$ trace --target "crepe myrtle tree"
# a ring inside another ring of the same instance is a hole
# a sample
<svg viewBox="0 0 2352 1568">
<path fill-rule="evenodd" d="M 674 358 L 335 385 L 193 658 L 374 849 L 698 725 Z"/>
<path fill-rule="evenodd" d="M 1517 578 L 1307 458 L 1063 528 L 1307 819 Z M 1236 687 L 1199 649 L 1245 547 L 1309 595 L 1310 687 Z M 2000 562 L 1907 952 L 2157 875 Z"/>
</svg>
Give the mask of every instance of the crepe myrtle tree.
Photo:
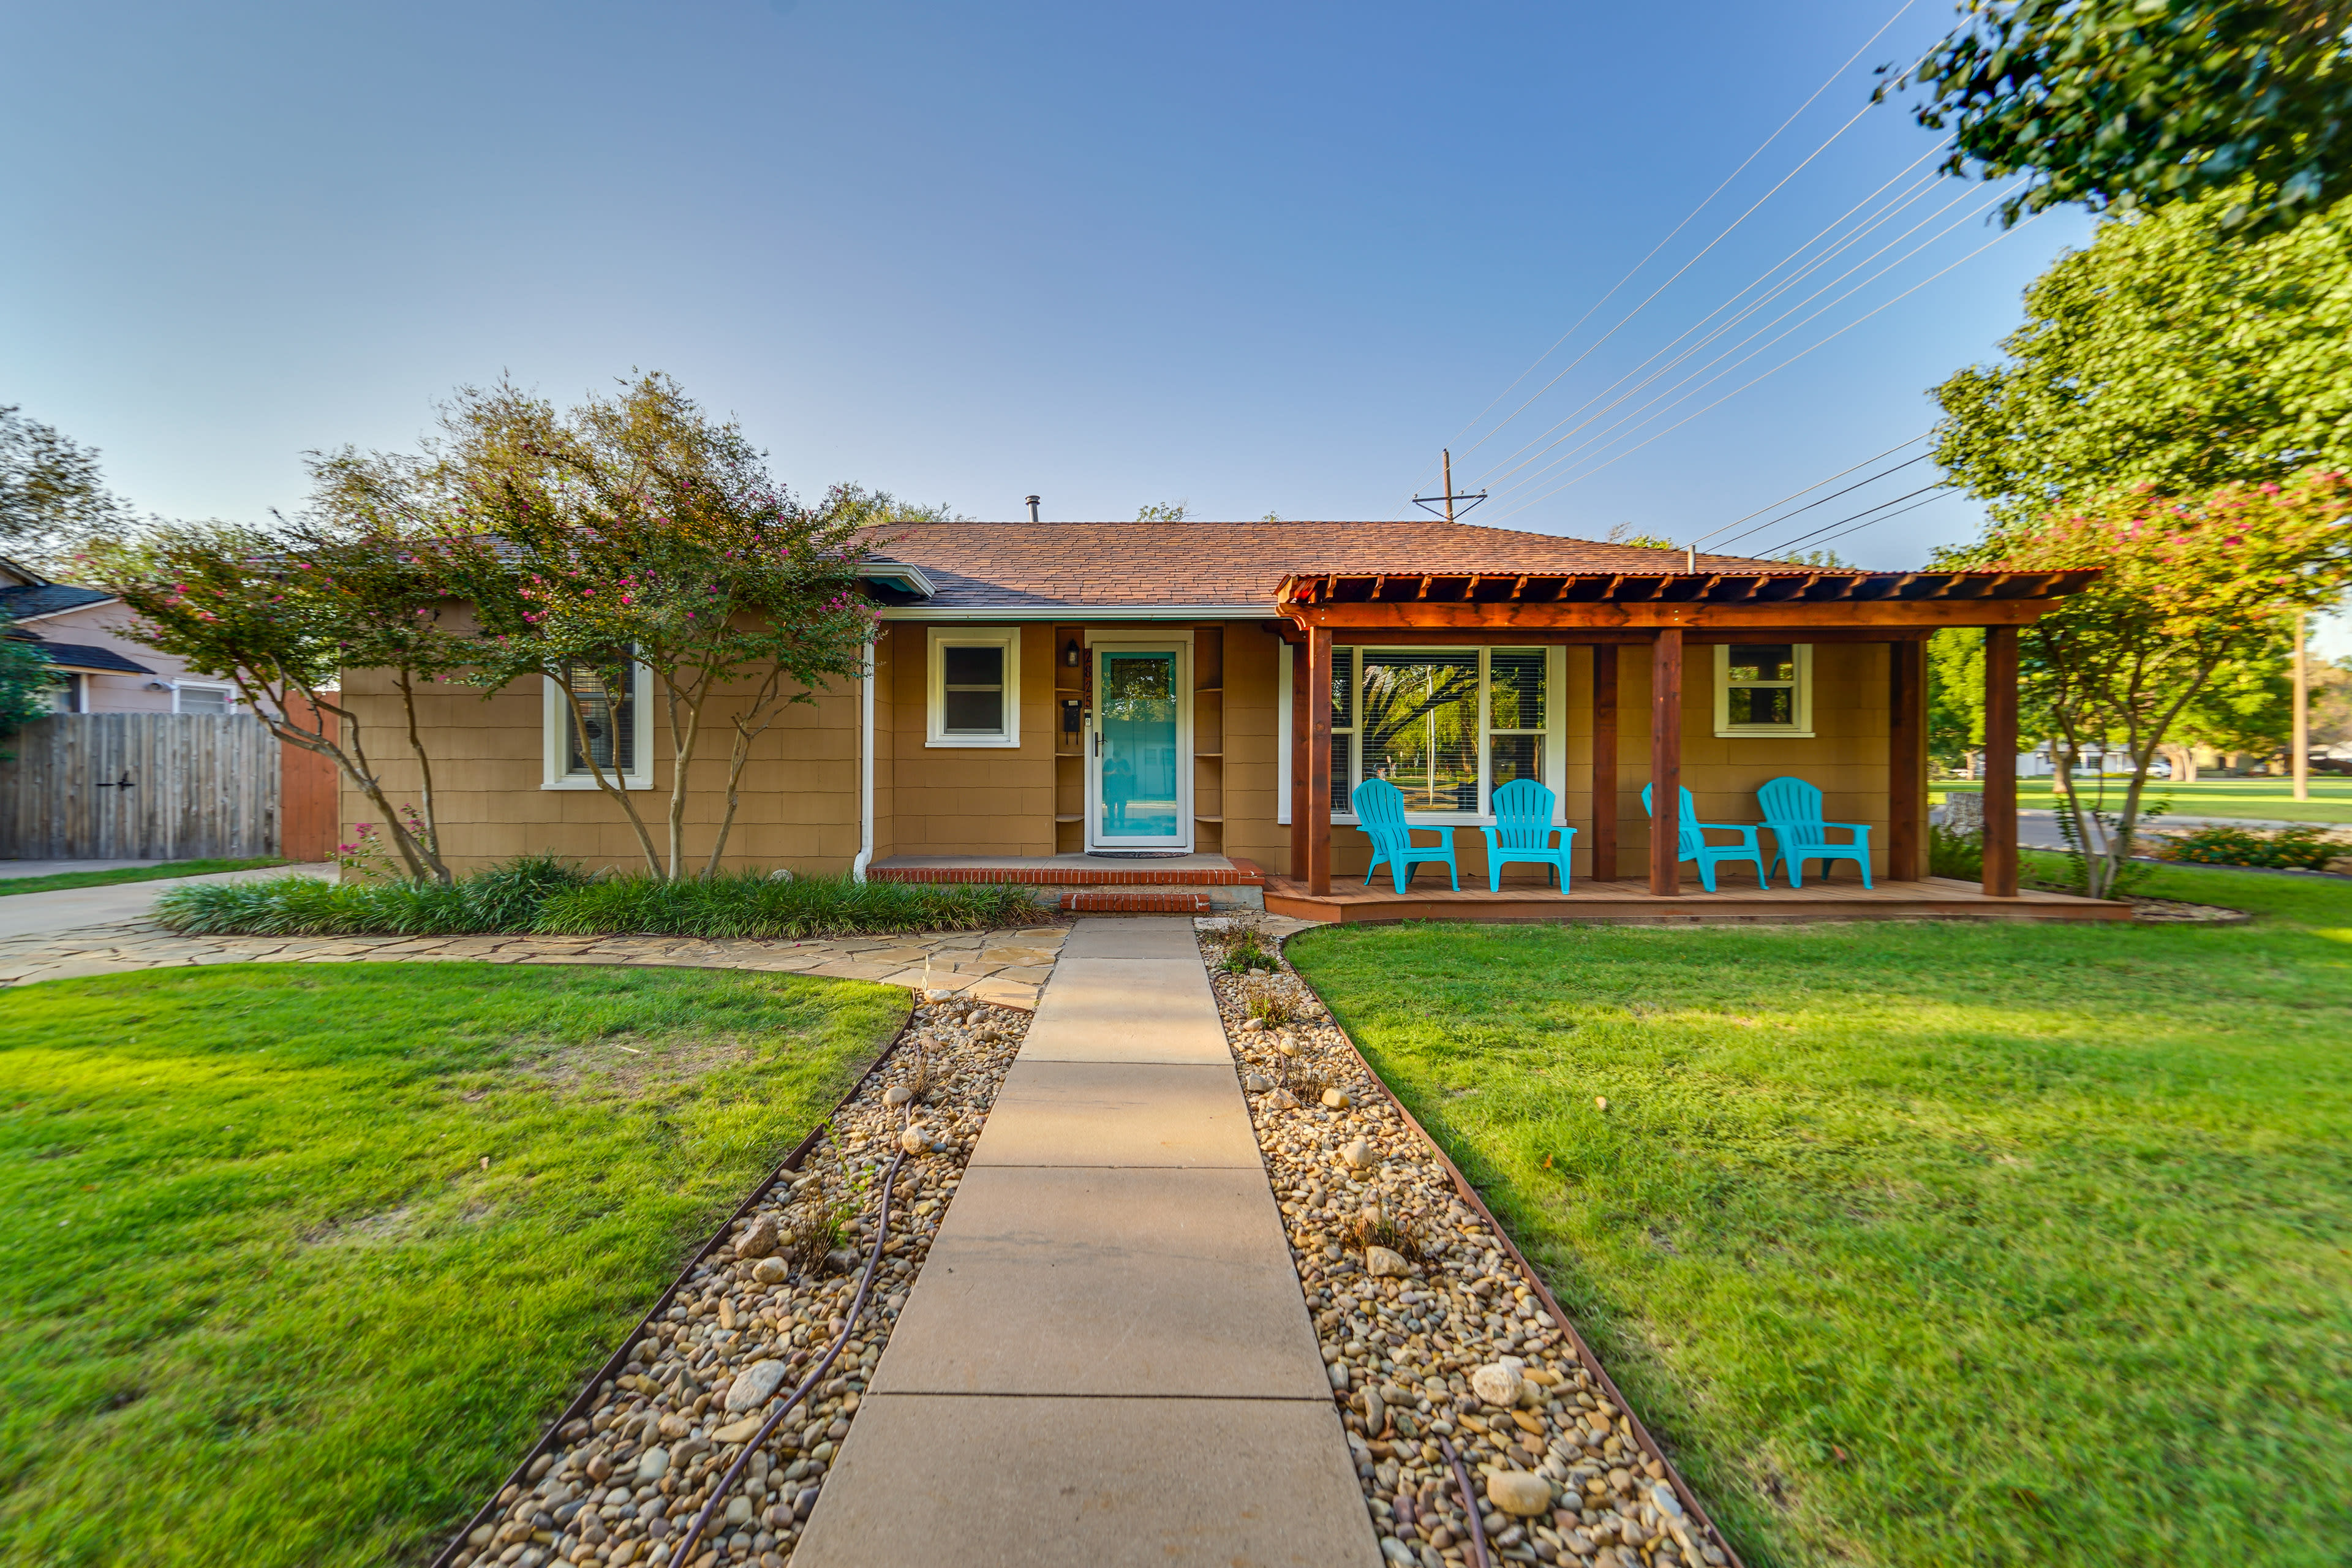
<svg viewBox="0 0 2352 1568">
<path fill-rule="evenodd" d="M 2180 499 L 2142 489 L 2037 524 L 2001 528 L 1954 563 L 2030 572 L 2095 564 L 2107 568 L 2100 580 L 2022 630 L 2021 670 L 2061 748 L 2058 804 L 2081 847 L 2083 891 L 2098 898 L 2118 890 L 2143 812 L 2151 767 L 2178 724 L 2225 666 L 2259 657 L 2274 640 L 2284 614 L 2332 605 L 2352 577 L 2352 480 L 2325 469 L 2289 481 L 2224 487 L 2201 498 Z M 2119 810 L 2087 814 L 2069 787 L 2064 762 L 2092 745 L 2121 745 L 2132 763 Z"/>
<path fill-rule="evenodd" d="M 448 882 L 452 876 L 443 858 L 431 764 L 417 716 L 417 699 L 433 685 L 452 680 L 473 656 L 468 641 L 440 624 L 449 580 L 436 541 L 329 504 L 302 520 L 265 529 L 219 522 L 158 524 L 135 538 L 91 543 L 77 560 L 93 581 L 119 597 L 137 616 L 129 634 L 201 674 L 231 682 L 244 703 L 282 741 L 331 759 L 381 815 L 383 834 L 399 863 L 412 879 Z M 418 798 L 395 804 L 379 773 L 378 734 L 341 689 L 344 670 L 383 670 L 401 700 L 391 747 L 404 747 L 419 771 Z M 332 459 L 313 459 L 321 499 L 331 502 L 343 479 L 331 471 Z"/>
<path fill-rule="evenodd" d="M 457 525 L 449 538 L 486 638 L 475 679 L 495 688 L 532 674 L 556 685 L 578 733 L 588 734 L 609 694 L 629 692 L 637 666 L 651 672 L 669 737 L 670 786 L 663 831 L 657 835 L 614 766 L 589 746 L 581 754 L 594 783 L 626 816 L 652 875 L 675 880 L 689 875 L 685 833 L 690 772 L 708 730 L 723 727 L 730 739 L 723 815 L 702 872 L 716 872 L 739 808 L 740 782 L 755 742 L 791 705 L 813 701 L 831 679 L 862 677 L 876 620 L 856 579 L 866 530 L 886 519 L 874 496 L 845 486 L 805 506 L 767 475 L 763 456 L 732 422 L 714 422 L 666 375 L 646 374 L 565 413 L 508 384 L 462 391 L 445 411 L 437 468 Z"/>
</svg>

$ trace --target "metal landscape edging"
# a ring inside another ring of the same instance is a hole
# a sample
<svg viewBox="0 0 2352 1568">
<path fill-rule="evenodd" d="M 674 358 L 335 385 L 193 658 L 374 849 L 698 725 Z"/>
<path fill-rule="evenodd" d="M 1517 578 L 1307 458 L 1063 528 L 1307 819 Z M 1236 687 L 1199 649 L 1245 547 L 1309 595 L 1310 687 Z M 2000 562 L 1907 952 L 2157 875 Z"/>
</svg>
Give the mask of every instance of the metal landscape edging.
<svg viewBox="0 0 2352 1568">
<path fill-rule="evenodd" d="M 1292 965 L 1285 950 L 1282 962 L 1323 1008 L 1328 1021 L 1390 1104 L 1445 1168 L 1457 1192 L 1487 1224 L 1496 1240 L 1576 1351 L 1580 1364 L 1600 1384 L 1620 1412 L 1636 1443 L 1663 1467 L 1684 1510 L 1727 1556 L 1728 1568 L 1746 1568 L 1743 1559 L 1703 1505 L 1680 1471 L 1635 1412 L 1587 1342 L 1475 1187 L 1454 1163 L 1441 1143 L 1423 1127 L 1375 1069 L 1318 989 Z M 1286 949 L 1293 932 L 1280 939 L 1280 948 Z"/>
<path fill-rule="evenodd" d="M 796 1172 L 835 1118 L 885 1066 L 913 1029 L 921 997 L 913 995 L 907 1018 L 891 1040 L 834 1105 L 779 1163 L 759 1180 L 743 1201 L 686 1264 L 648 1310 L 621 1341 L 618 1349 L 586 1382 L 580 1393 L 559 1413 L 484 1505 L 460 1526 L 450 1540 L 431 1561 L 430 1568 L 452 1568 L 456 1556 L 468 1545 L 471 1532 L 498 1519 L 503 1506 L 499 1500 L 509 1487 L 528 1483 L 530 1465 L 556 1446 L 562 1427 L 589 1412 L 604 1383 L 618 1377 L 632 1347 L 669 1307 L 710 1256 L 730 1240 L 734 1227 L 784 1173 Z"/>
</svg>

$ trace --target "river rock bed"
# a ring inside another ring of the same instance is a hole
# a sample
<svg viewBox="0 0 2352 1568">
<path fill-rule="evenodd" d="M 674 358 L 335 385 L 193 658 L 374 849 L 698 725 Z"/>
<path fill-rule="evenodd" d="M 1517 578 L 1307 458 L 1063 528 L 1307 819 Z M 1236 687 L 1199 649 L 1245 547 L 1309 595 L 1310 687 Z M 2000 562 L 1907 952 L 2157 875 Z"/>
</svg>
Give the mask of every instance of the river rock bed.
<svg viewBox="0 0 2352 1568">
<path fill-rule="evenodd" d="M 1460 1197 L 1435 1151 L 1389 1102 L 1308 988 L 1245 919 L 1201 921 L 1200 940 L 1264 1153 L 1384 1561 L 1400 1568 L 1457 1568 L 1472 1561 L 1460 1490 L 1438 1445 L 1449 1439 L 1473 1479 L 1490 1551 L 1501 1561 L 1574 1564 L 1574 1568 L 1718 1568 L 1730 1559 L 1678 1502 L 1661 1460 L 1638 1447 L 1629 1421 L 1589 1372 L 1480 1214 Z M 1274 967 L 1229 970 L 1236 952 Z"/>
<path fill-rule="evenodd" d="M 878 1180 L 911 1123 L 929 1133 L 925 1152 L 908 1156 L 893 1195 L 885 1256 L 856 1330 L 833 1372 L 756 1454 L 690 1561 L 694 1566 L 746 1563 L 783 1568 L 821 1496 L 824 1479 L 1030 1019 L 1027 1012 L 944 997 L 919 1004 L 896 1052 L 836 1115 L 797 1172 L 779 1174 L 723 1244 L 696 1268 L 615 1378 L 601 1384 L 590 1414 L 564 1424 L 556 1446 L 499 1495 L 498 1518 L 474 1530 L 452 1561 L 459 1568 L 537 1568 L 545 1563 L 666 1564 L 695 1515 L 780 1397 L 789 1394 L 842 1328 L 873 1240 Z"/>
</svg>

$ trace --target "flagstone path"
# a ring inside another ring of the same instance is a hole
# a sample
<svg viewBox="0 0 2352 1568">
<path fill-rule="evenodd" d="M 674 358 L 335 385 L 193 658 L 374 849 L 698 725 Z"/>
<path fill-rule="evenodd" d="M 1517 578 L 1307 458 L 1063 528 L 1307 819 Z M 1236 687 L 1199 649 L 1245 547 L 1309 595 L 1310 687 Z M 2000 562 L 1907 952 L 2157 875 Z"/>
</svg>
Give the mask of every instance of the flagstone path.
<svg viewBox="0 0 2352 1568">
<path fill-rule="evenodd" d="M 1191 920 L 1081 919 L 1072 931 L 845 1442 L 793 1568 L 953 1561 L 962 1568 L 1123 1563 L 1377 1567 L 1381 1562 Z"/>
<path fill-rule="evenodd" d="M 0 940 L 0 986 L 153 968 L 233 963 L 341 963 L 373 961 L 459 961 L 500 963 L 608 964 L 760 970 L 865 980 L 955 992 L 997 1005 L 1033 1009 L 1068 930 L 1058 925 L 993 931 L 929 932 L 901 937 L 792 941 L 709 941 L 692 938 L 516 936 L 278 938 L 186 936 L 142 918 Z M 52 895 L 21 895 L 26 901 Z"/>
</svg>

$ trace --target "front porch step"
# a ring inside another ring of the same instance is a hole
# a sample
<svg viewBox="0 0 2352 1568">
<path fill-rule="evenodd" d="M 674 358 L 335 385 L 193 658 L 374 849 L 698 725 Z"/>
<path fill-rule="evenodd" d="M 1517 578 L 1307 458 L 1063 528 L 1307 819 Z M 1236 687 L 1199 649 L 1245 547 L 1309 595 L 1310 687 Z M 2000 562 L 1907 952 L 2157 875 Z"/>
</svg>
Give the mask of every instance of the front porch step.
<svg viewBox="0 0 2352 1568">
<path fill-rule="evenodd" d="M 970 856 L 894 856 L 873 864 L 867 875 L 877 880 L 929 883 L 1012 882 L 1040 887 L 1264 887 L 1263 870 L 1250 860 L 1216 855 L 1195 854 L 1164 859 L 1122 860 L 1080 854 L 1030 857 Z"/>
<path fill-rule="evenodd" d="M 1066 893 L 1059 899 L 1062 910 L 1072 913 L 1178 914 L 1203 915 L 1212 912 L 1211 896 L 1198 892 L 1129 890 L 1088 890 Z"/>
</svg>

